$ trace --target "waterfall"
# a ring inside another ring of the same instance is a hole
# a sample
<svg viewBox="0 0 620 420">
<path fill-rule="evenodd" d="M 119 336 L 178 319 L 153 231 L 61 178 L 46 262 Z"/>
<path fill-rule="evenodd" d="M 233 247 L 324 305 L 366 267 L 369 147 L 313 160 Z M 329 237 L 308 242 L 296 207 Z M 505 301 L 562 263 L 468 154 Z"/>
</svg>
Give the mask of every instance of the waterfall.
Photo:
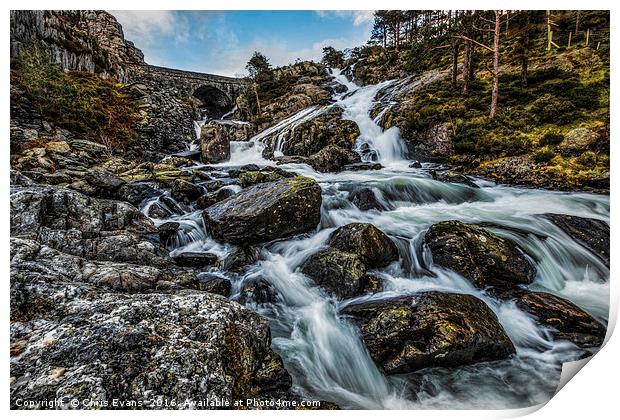
<svg viewBox="0 0 620 420">
<path fill-rule="evenodd" d="M 358 148 L 367 147 L 374 152 L 377 161 L 385 165 L 401 161 L 405 158 L 405 146 L 400 136 L 400 130 L 395 126 L 384 131 L 370 116 L 371 109 L 376 103 L 375 99 L 378 92 L 385 88 L 392 86 L 396 81 L 386 81 L 378 84 L 361 87 L 350 81 L 338 70 L 334 70 L 333 75 L 338 82 L 346 86 L 348 90 L 345 94 L 338 96 L 336 104 L 344 109 L 343 118 L 355 121 L 359 128 L 360 134 L 356 142 Z M 366 161 L 373 160 L 365 156 Z"/>
</svg>

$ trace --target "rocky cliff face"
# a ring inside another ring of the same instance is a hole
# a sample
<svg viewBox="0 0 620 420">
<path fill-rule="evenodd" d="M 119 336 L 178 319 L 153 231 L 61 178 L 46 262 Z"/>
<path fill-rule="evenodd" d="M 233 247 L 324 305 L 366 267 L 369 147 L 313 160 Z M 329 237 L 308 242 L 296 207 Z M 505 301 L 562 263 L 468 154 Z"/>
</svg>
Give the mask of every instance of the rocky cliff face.
<svg viewBox="0 0 620 420">
<path fill-rule="evenodd" d="M 10 37 L 11 57 L 15 57 L 22 46 L 33 40 L 38 40 L 48 49 L 54 61 L 58 62 L 63 69 L 93 72 L 105 77 L 113 76 L 122 81 L 127 81 L 127 63 L 144 62 L 144 55 L 132 42 L 125 40 L 121 26 L 113 16 L 104 11 L 84 10 L 51 11 L 37 10 L 33 11 L 10 11 Z"/>
</svg>

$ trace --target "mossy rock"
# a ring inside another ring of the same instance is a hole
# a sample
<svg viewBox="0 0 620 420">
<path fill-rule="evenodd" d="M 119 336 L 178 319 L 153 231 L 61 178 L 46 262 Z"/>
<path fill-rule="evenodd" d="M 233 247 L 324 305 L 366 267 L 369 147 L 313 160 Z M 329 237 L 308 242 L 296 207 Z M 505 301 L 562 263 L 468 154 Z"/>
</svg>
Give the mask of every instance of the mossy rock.
<svg viewBox="0 0 620 420">
<path fill-rule="evenodd" d="M 387 374 L 397 374 L 408 373 L 429 367 L 451 367 L 507 358 L 515 353 L 515 348 L 493 312 L 482 300 L 470 295 L 440 292 L 424 292 L 411 296 L 355 303 L 344 308 L 341 313 L 352 318 L 353 322 L 359 325 L 364 342 L 373 360 Z"/>
<path fill-rule="evenodd" d="M 519 285 L 533 283 L 536 271 L 532 262 L 520 248 L 512 241 L 501 237 L 479 226 L 464 223 L 454 220 L 434 224 L 429 228 L 424 237 L 424 243 L 431 251 L 434 263 L 454 271 L 471 281 L 476 286 L 480 288 L 492 287 L 501 288 L 511 288 Z"/>
</svg>

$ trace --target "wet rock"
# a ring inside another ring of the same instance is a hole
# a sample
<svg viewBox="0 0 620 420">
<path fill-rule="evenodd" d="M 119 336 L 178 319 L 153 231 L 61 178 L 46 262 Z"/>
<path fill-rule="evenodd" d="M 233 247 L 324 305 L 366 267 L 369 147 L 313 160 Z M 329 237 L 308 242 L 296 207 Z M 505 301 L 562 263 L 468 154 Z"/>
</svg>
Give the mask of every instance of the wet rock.
<svg viewBox="0 0 620 420">
<path fill-rule="evenodd" d="M 175 154 L 163 160 L 162 162 L 177 168 L 194 166 L 196 163 L 190 158 L 186 156 L 180 156 L 177 154 Z"/>
<path fill-rule="evenodd" d="M 199 186 L 187 181 L 180 179 L 173 181 L 171 191 L 171 196 L 176 200 L 183 203 L 188 204 L 194 201 L 200 197 L 204 194 L 204 190 Z"/>
<path fill-rule="evenodd" d="M 172 257 L 176 264 L 180 266 L 187 267 L 193 267 L 200 268 L 204 267 L 217 265 L 219 260 L 217 255 L 211 253 L 197 252 L 182 252 L 177 254 Z"/>
<path fill-rule="evenodd" d="M 224 182 L 220 180 L 210 180 L 212 181 L 205 182 L 201 184 L 207 191 L 212 192 L 216 191 L 225 186 Z"/>
<path fill-rule="evenodd" d="M 411 168 L 415 168 L 417 169 L 422 168 L 422 164 L 418 161 L 413 161 L 413 162 L 409 164 L 410 169 Z"/>
<path fill-rule="evenodd" d="M 291 164 L 305 164 L 309 162 L 309 158 L 301 156 L 281 156 L 277 157 L 269 158 L 276 161 L 278 165 Z"/>
<path fill-rule="evenodd" d="M 435 170 L 431 170 L 430 172 L 432 179 L 443 182 L 464 184 L 475 189 L 480 187 L 472 181 L 469 177 L 458 172 L 454 171 L 436 172 Z"/>
<path fill-rule="evenodd" d="M 351 223 L 336 229 L 331 235 L 328 242 L 329 246 L 340 251 L 353 253 L 359 256 L 362 261 L 367 267 L 374 268 L 383 267 L 394 261 L 397 261 L 399 257 L 398 250 L 393 241 L 384 233 L 373 225 L 365 223 Z"/>
<path fill-rule="evenodd" d="M 282 360 L 280 356 L 274 352 L 271 352 L 264 360 L 256 375 L 255 381 L 262 392 L 285 391 L 289 390 L 292 385 L 292 376 L 285 370 Z"/>
<path fill-rule="evenodd" d="M 222 263 L 222 269 L 234 272 L 241 272 L 249 265 L 254 263 L 259 260 L 260 255 L 256 248 L 249 246 L 240 246 L 235 249 L 225 257 Z"/>
<path fill-rule="evenodd" d="M 320 220 L 321 189 L 314 179 L 303 177 L 296 177 L 279 181 L 259 184 L 242 191 L 229 198 L 206 209 L 203 213 L 203 218 L 208 231 L 216 240 L 237 244 L 247 244 L 263 242 L 306 232 L 315 228 Z"/>
<path fill-rule="evenodd" d="M 116 192 L 116 197 L 121 200 L 126 201 L 137 207 L 143 204 L 147 200 L 159 196 L 161 192 L 147 183 L 128 183 L 121 186 Z"/>
<path fill-rule="evenodd" d="M 201 273 L 197 276 L 200 284 L 200 290 L 203 290 L 207 292 L 217 294 L 226 297 L 230 296 L 232 284 L 230 280 L 226 278 L 222 277 L 209 273 Z"/>
<path fill-rule="evenodd" d="M 385 210 L 384 206 L 378 201 L 374 192 L 371 188 L 364 187 L 356 190 L 349 193 L 347 198 L 357 207 L 361 210 L 364 211 L 375 209 L 378 210 Z"/>
<path fill-rule="evenodd" d="M 241 173 L 239 176 L 239 185 L 244 188 L 261 183 L 267 182 L 271 182 L 279 180 L 285 178 L 280 174 L 275 172 L 269 171 L 250 171 Z"/>
<path fill-rule="evenodd" d="M 179 229 L 180 225 L 178 222 L 168 222 L 161 224 L 158 228 L 159 237 L 162 244 L 167 245 L 172 239 L 176 238 L 177 233 Z"/>
<path fill-rule="evenodd" d="M 430 367 L 452 367 L 507 358 L 515 353 L 515 348 L 491 309 L 482 301 L 475 296 L 441 292 L 423 292 L 412 296 L 370 301 L 349 305 L 342 310 L 342 314 L 350 316 L 360 327 L 364 342 L 373 360 L 387 374 L 407 373 Z"/>
<path fill-rule="evenodd" d="M 338 172 L 346 165 L 360 162 L 361 160 L 360 156 L 355 152 L 335 145 L 331 145 L 322 149 L 318 152 L 309 157 L 308 163 L 316 170 L 320 172 Z"/>
<path fill-rule="evenodd" d="M 39 243 L 49 246 L 59 251 L 91 260 L 121 262 L 159 266 L 166 266 L 168 253 L 158 242 L 155 235 L 140 235 L 132 232 L 120 231 L 85 232 L 75 229 L 62 230 L 52 229 L 44 226 L 39 229 L 36 239 Z"/>
<path fill-rule="evenodd" d="M 223 126 L 215 124 L 206 124 L 202 129 L 200 143 L 201 141 L 201 158 L 204 163 L 217 163 L 230 159 L 230 143 L 227 130 Z"/>
<path fill-rule="evenodd" d="M 363 292 L 367 294 L 372 294 L 379 293 L 383 291 L 383 280 L 378 275 L 368 273 L 363 276 L 361 280 Z"/>
<path fill-rule="evenodd" d="M 245 172 L 249 172 L 260 171 L 261 168 L 258 165 L 254 164 L 245 164 L 247 165 L 243 165 L 236 169 L 231 169 L 229 172 L 229 176 L 234 178 L 238 178 L 239 176 Z"/>
<path fill-rule="evenodd" d="M 582 348 L 601 347 L 606 334 L 606 327 L 580 308 L 567 300 L 546 292 L 535 292 L 519 289 L 505 292 L 502 297 L 516 300 L 516 304 L 519 308 L 536 316 L 538 322 L 542 325 L 552 329 L 552 333 L 555 340 L 568 340 Z"/>
<path fill-rule="evenodd" d="M 279 294 L 275 288 L 266 280 L 261 277 L 258 277 L 247 280 L 242 286 L 240 290 L 239 301 L 240 303 L 245 304 L 252 302 L 257 304 L 276 303 L 279 299 Z"/>
<path fill-rule="evenodd" d="M 180 402 L 191 400 L 242 399 L 268 395 L 267 389 L 286 389 L 288 382 L 279 359 L 272 351 L 269 326 L 266 320 L 236 303 L 214 294 L 194 292 L 176 295 L 158 294 L 132 295 L 107 294 L 93 300 L 75 299 L 62 304 L 62 310 L 67 316 L 45 322 L 26 323 L 14 322 L 11 327 L 11 342 L 24 341 L 30 343 L 19 357 L 11 359 L 10 373 L 15 379 L 10 388 L 12 402 L 20 398 L 37 401 L 52 395 L 67 401 L 71 399 L 88 400 L 134 399 L 147 401 L 146 408 L 157 408 L 149 403 L 153 395 L 161 395 Z M 50 371 L 61 365 L 65 374 L 50 378 Z M 36 345 L 44 339 L 50 340 L 48 345 Z"/>
<path fill-rule="evenodd" d="M 172 215 L 172 212 L 171 212 L 166 208 L 160 204 L 156 202 L 157 203 L 154 203 L 148 208 L 147 215 L 152 218 L 161 219 L 165 219 Z"/>
<path fill-rule="evenodd" d="M 379 163 L 365 162 L 362 162 L 358 163 L 354 163 L 346 165 L 343 166 L 342 170 L 345 171 L 357 171 L 378 170 L 383 169 L 383 165 Z"/>
<path fill-rule="evenodd" d="M 170 210 L 173 213 L 179 215 L 183 214 L 184 212 L 180 205 L 173 199 L 172 198 L 165 195 L 162 195 L 159 199 L 160 202 L 165 205 L 166 208 Z"/>
<path fill-rule="evenodd" d="M 228 188 L 221 188 L 215 192 L 209 193 L 202 196 L 196 200 L 196 207 L 200 209 L 205 209 L 209 207 L 236 194 L 232 189 Z"/>
<path fill-rule="evenodd" d="M 485 229 L 475 225 L 466 224 L 453 220 L 438 223 L 431 226 L 425 235 L 424 242 L 431 250 L 434 263 L 452 270 L 473 282 L 476 287 L 483 288 L 487 287 L 510 288 L 522 284 L 528 284 L 534 282 L 535 272 L 535 267 L 519 247 L 511 241 L 500 237 Z"/>
<path fill-rule="evenodd" d="M 610 261 L 610 229 L 608 224 L 603 221 L 596 219 L 558 214 L 547 213 L 542 216 L 550 220 L 567 234 L 596 255 L 609 267 Z"/>
<path fill-rule="evenodd" d="M 330 293 L 332 293 L 341 298 L 350 298 L 363 294 L 365 283 L 363 278 L 366 272 L 366 267 L 358 255 L 348 252 L 328 249 L 314 254 L 305 261 L 300 268 L 301 272 L 314 280 L 316 284 L 320 286 Z"/>
</svg>

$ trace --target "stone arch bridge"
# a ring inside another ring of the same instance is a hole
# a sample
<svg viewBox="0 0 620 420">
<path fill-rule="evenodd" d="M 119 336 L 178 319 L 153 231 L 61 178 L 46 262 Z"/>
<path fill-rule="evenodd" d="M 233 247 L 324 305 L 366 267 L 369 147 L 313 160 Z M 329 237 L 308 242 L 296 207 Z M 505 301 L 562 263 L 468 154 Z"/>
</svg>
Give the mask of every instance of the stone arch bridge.
<svg viewBox="0 0 620 420">
<path fill-rule="evenodd" d="M 247 81 L 245 79 L 202 73 L 168 68 L 141 63 L 131 63 L 128 69 L 128 83 L 141 83 L 169 91 L 176 96 L 184 96 L 193 98 L 198 101 L 198 106 L 211 118 L 218 118 L 233 108 L 235 101 L 246 85 Z"/>
</svg>

